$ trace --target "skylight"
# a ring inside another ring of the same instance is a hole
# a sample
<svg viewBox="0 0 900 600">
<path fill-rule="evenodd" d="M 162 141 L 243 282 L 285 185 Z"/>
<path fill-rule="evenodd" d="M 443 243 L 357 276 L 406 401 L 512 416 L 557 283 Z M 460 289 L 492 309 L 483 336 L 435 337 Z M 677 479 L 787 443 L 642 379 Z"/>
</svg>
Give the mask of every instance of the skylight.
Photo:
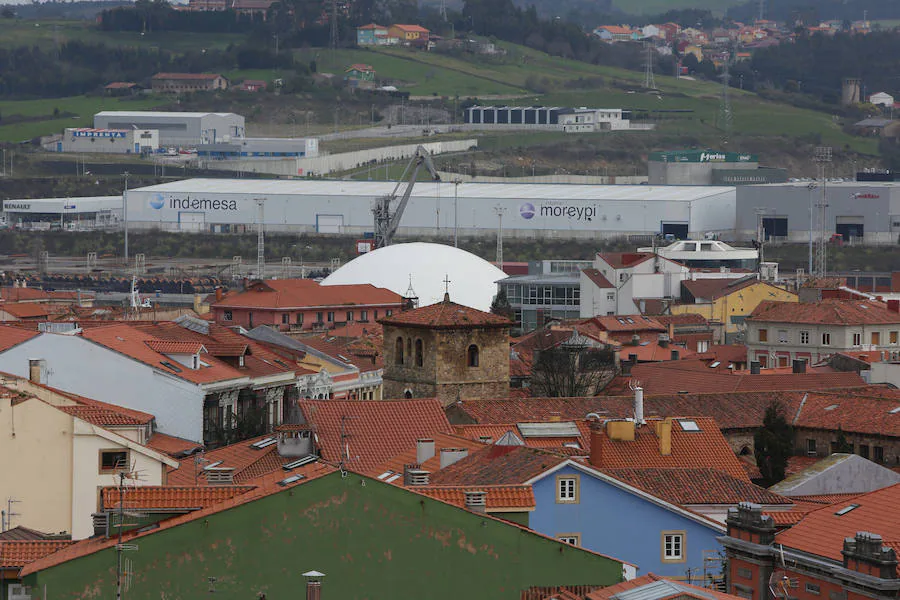
<svg viewBox="0 0 900 600">
<path fill-rule="evenodd" d="M 395 474 L 393 471 L 388 470 L 377 477 L 380 480 L 384 480 L 391 476 Z"/>
<path fill-rule="evenodd" d="M 832 404 L 824 408 L 825 411 L 831 411 L 836 409 L 840 405 L 836 404 Z"/>
<path fill-rule="evenodd" d="M 392 483 L 401 477 L 401 475 L 399 474 L 394 474 L 385 481 L 388 483 Z"/>
<path fill-rule="evenodd" d="M 167 361 L 160 361 L 160 364 L 164 366 L 177 373 L 183 372 L 182 371 L 182 369 Z"/>
<path fill-rule="evenodd" d="M 900 406 L 897 406 L 889 411 L 889 414 L 896 414 L 900 413 Z"/>
<path fill-rule="evenodd" d="M 284 487 L 291 484 L 301 480 L 306 477 L 303 475 L 297 474 L 288 477 L 278 482 L 278 485 Z"/>
<path fill-rule="evenodd" d="M 699 432 L 700 429 L 696 421 L 690 420 L 680 420 L 679 423 L 683 431 L 690 432 Z"/>
<path fill-rule="evenodd" d="M 716 368 L 721 364 L 720 361 L 715 361 L 708 366 L 711 368 Z"/>
<path fill-rule="evenodd" d="M 859 504 L 851 504 L 833 513 L 838 516 L 842 516 L 846 514 L 859 507 Z"/>
<path fill-rule="evenodd" d="M 250 445 L 250 447 L 257 449 L 262 449 L 272 445 L 273 444 L 277 443 L 276 438 L 272 437 L 267 437 Z"/>
<path fill-rule="evenodd" d="M 289 471 L 293 469 L 315 461 L 317 458 L 313 455 L 308 455 L 304 457 L 285 464 L 281 467 L 286 471 Z"/>
</svg>

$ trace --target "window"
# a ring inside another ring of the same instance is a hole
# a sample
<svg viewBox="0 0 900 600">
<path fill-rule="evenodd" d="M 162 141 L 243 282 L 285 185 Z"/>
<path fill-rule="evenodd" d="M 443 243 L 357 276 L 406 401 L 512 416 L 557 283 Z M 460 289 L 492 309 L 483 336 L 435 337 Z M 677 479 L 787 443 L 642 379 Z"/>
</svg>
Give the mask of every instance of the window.
<svg viewBox="0 0 900 600">
<path fill-rule="evenodd" d="M 557 503 L 579 503 L 580 495 L 579 476 L 557 476 L 556 480 L 557 486 Z"/>
<path fill-rule="evenodd" d="M 392 309 L 386 309 L 385 313 L 387 317 L 392 316 L 393 312 Z"/>
<path fill-rule="evenodd" d="M 789 339 L 788 332 L 787 330 L 778 330 L 778 342 L 784 344 L 784 343 L 788 343 Z"/>
<path fill-rule="evenodd" d="M 831 338 L 830 333 L 826 332 L 822 333 L 822 340 L 821 345 L 825 346 L 829 346 L 831 343 Z"/>
<path fill-rule="evenodd" d="M 709 345 L 709 341 L 705 340 L 699 340 L 697 343 L 697 352 L 699 353 L 703 353 L 708 351 Z"/>
<path fill-rule="evenodd" d="M 128 450 L 101 450 L 99 458 L 99 473 L 112 473 L 129 469 L 129 454 Z"/>
<path fill-rule="evenodd" d="M 395 344 L 395 363 L 398 365 L 402 365 L 404 362 L 404 343 L 402 337 L 397 337 Z"/>
<path fill-rule="evenodd" d="M 223 320 L 226 321 L 232 321 L 233 319 L 233 314 L 231 310 L 225 310 L 223 313 Z"/>
<path fill-rule="evenodd" d="M 377 320 L 379 315 L 378 314 L 378 309 L 374 310 L 373 317 L 376 321 Z"/>
<path fill-rule="evenodd" d="M 303 313 L 297 313 L 295 319 L 296 324 L 299 325 L 303 325 L 304 318 L 303 317 Z"/>
<path fill-rule="evenodd" d="M 327 320 L 329 323 L 334 322 L 335 317 L 335 313 L 331 311 L 327 312 Z"/>
<path fill-rule="evenodd" d="M 819 585 L 810 583 L 805 583 L 805 589 L 807 593 L 815 595 L 819 595 L 821 592 Z"/>
<path fill-rule="evenodd" d="M 752 570 L 745 568 L 738 568 L 737 571 L 738 576 L 744 579 L 752 579 L 753 575 Z"/>
<path fill-rule="evenodd" d="M 768 334 L 767 329 L 759 329 L 758 334 L 758 341 L 761 342 L 767 342 L 768 340 Z"/>
<path fill-rule="evenodd" d="M 423 343 L 421 339 L 417 339 L 415 343 L 415 365 L 418 367 L 422 367 L 424 363 L 423 350 Z"/>
<path fill-rule="evenodd" d="M 473 344 L 468 347 L 467 354 L 467 365 L 470 367 L 479 367 L 479 350 L 477 346 Z"/>
<path fill-rule="evenodd" d="M 810 335 L 809 331 L 801 331 L 800 334 L 800 343 L 803 344 L 809 344 L 810 336 Z"/>
<path fill-rule="evenodd" d="M 873 452 L 873 460 L 878 463 L 884 463 L 884 448 L 880 446 L 875 446 L 872 448 Z"/>
<path fill-rule="evenodd" d="M 368 322 L 368 311 L 364 310 L 363 309 L 360 313 L 360 321 L 364 322 Z"/>
<path fill-rule="evenodd" d="M 281 318 L 282 324 L 286 324 L 285 325 L 289 324 L 290 320 L 290 315 L 287 313 L 282 313 Z"/>
<path fill-rule="evenodd" d="M 852 337 L 852 344 L 853 346 L 857 346 L 861 345 L 862 340 L 862 336 L 861 333 L 854 333 Z"/>
<path fill-rule="evenodd" d="M 898 336 L 900 336 L 900 332 L 896 331 L 891 331 L 889 334 L 889 341 L 891 345 L 897 345 L 898 343 Z"/>
<path fill-rule="evenodd" d="M 607 301 L 614 301 L 615 297 L 615 294 L 612 292 L 608 292 L 607 295 Z"/>
<path fill-rule="evenodd" d="M 815 439 L 807 439 L 807 456 L 817 456 L 817 445 Z"/>
<path fill-rule="evenodd" d="M 346 320 L 347 322 L 351 322 L 353 321 L 354 313 L 351 311 L 347 311 L 346 314 Z"/>
<path fill-rule="evenodd" d="M 662 560 L 670 562 L 685 562 L 684 547 L 685 532 L 662 532 Z"/>
<path fill-rule="evenodd" d="M 560 534 L 556 537 L 560 541 L 569 544 L 573 546 L 580 546 L 580 534 L 565 533 L 567 534 Z"/>
<path fill-rule="evenodd" d="M 870 454 L 869 450 L 869 446 L 866 444 L 860 444 L 858 448 L 858 452 L 861 457 L 868 459 Z"/>
<path fill-rule="evenodd" d="M 874 345 L 880 345 L 880 332 L 872 332 L 871 335 L 871 344 Z"/>
<path fill-rule="evenodd" d="M 322 323 L 323 321 L 323 312 L 317 312 L 316 315 L 316 322 L 318 323 Z"/>
</svg>

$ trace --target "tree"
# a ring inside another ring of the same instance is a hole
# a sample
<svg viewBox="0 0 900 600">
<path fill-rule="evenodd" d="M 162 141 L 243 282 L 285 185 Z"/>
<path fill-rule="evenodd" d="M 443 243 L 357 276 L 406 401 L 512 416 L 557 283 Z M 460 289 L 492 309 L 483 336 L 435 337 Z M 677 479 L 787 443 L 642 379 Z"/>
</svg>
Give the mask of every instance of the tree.
<svg viewBox="0 0 900 600">
<path fill-rule="evenodd" d="M 616 373 L 614 353 L 611 349 L 593 347 L 571 340 L 553 347 L 543 348 L 535 348 L 530 381 L 531 395 L 538 397 L 583 397 L 597 395 Z M 543 332 L 536 333 L 544 340 Z"/>
<path fill-rule="evenodd" d="M 514 312 L 508 300 L 505 290 L 501 288 L 497 295 L 494 298 L 490 307 L 490 312 L 497 315 L 503 316 L 511 320 L 514 320 Z"/>
<path fill-rule="evenodd" d="M 793 445 L 793 429 L 784 416 L 782 407 L 777 401 L 773 401 L 766 409 L 762 428 L 755 433 L 754 440 L 757 463 L 766 487 L 770 486 L 784 479 L 788 458 L 792 455 Z"/>
<path fill-rule="evenodd" d="M 853 454 L 853 445 L 848 441 L 844 432 L 843 431 L 841 426 L 839 425 L 835 446 L 834 453 L 844 453 Z"/>
</svg>

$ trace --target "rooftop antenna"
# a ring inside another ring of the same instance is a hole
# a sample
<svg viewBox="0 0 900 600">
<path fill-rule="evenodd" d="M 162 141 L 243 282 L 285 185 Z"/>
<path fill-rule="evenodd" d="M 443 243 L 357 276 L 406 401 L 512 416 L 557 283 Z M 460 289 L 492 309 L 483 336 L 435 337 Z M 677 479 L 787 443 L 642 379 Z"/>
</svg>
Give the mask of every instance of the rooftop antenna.
<svg viewBox="0 0 900 600">
<path fill-rule="evenodd" d="M 21 516 L 20 513 L 13 512 L 12 504 L 19 503 L 22 501 L 9 497 L 7 500 L 7 509 L 3 511 L 0 520 L 0 531 L 6 531 L 12 528 L 11 523 L 12 517 Z"/>
<path fill-rule="evenodd" d="M 657 89 L 656 86 L 653 69 L 653 45 L 646 41 L 644 44 L 646 51 L 645 74 L 644 85 L 645 89 L 652 90 Z"/>
<path fill-rule="evenodd" d="M 257 259 L 257 279 L 262 280 L 265 278 L 265 250 L 264 227 L 264 197 L 255 199 L 258 210 L 257 222 L 258 236 Z"/>
<path fill-rule="evenodd" d="M 826 170 L 827 166 L 832 160 L 832 147 L 819 146 L 815 150 L 814 159 L 817 165 L 818 174 L 818 178 L 821 182 L 821 197 L 818 205 L 818 236 L 816 249 L 815 276 L 819 278 L 824 278 L 827 274 L 827 221 L 826 210 L 828 205 L 826 191 L 827 186 L 826 175 Z"/>
<path fill-rule="evenodd" d="M 342 477 L 346 477 L 346 472 L 345 465 L 351 459 L 348 440 L 353 436 L 346 431 L 346 421 L 353 419 L 357 417 L 346 415 L 341 415 L 341 422 L 340 445 L 340 459 L 338 465 L 339 470 L 341 471 Z"/>
<path fill-rule="evenodd" d="M 128 551 L 137 551 L 138 545 L 123 543 L 123 530 L 126 525 L 124 521 L 124 516 L 143 517 L 142 514 L 125 511 L 125 505 L 126 479 L 140 480 L 139 472 L 135 470 L 134 465 L 127 471 L 121 462 L 117 462 L 116 467 L 120 469 L 118 475 L 119 479 L 118 490 L 118 512 L 116 555 L 117 564 L 116 571 L 116 600 L 122 600 L 123 592 L 129 590 L 132 577 L 131 561 L 124 557 L 124 553 Z"/>
<path fill-rule="evenodd" d="M 722 80 L 722 87 L 720 99 L 719 114 L 719 127 L 724 135 L 724 144 L 728 141 L 732 132 L 733 122 L 733 115 L 729 92 L 730 82 L 730 74 L 731 48 L 729 47 L 725 58 L 723 72 L 721 76 Z"/>
<path fill-rule="evenodd" d="M 497 249 L 497 255 L 496 259 L 498 266 L 502 271 L 503 268 L 503 244 L 502 223 L 503 217 L 507 210 L 506 208 L 498 205 L 493 208 L 498 217 Z"/>
</svg>

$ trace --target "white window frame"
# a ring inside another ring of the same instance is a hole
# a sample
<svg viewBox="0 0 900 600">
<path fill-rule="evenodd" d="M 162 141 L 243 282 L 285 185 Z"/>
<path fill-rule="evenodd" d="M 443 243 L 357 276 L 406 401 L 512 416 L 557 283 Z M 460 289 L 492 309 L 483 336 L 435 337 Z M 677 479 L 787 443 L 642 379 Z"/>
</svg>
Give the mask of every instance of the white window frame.
<svg viewBox="0 0 900 600">
<path fill-rule="evenodd" d="M 855 346 L 861 346 L 862 344 L 862 333 L 858 332 L 852 334 L 852 345 Z"/>
<path fill-rule="evenodd" d="M 831 336 L 830 332 L 823 332 L 821 335 L 822 346 L 830 346 L 831 344 Z"/>
<path fill-rule="evenodd" d="M 556 477 L 556 495 L 557 503 L 564 504 L 575 504 L 579 503 L 580 497 L 580 483 L 578 475 L 561 475 Z"/>
<path fill-rule="evenodd" d="M 685 553 L 685 547 L 686 535 L 684 531 L 664 531 L 661 535 L 662 546 L 661 551 L 663 562 L 685 562 L 686 558 Z"/>
<path fill-rule="evenodd" d="M 581 534 L 577 533 L 563 533 L 556 536 L 557 540 L 564 543 L 574 546 L 579 547 L 581 546 Z"/>
<path fill-rule="evenodd" d="M 810 332 L 806 330 L 802 330 L 801 332 L 800 330 L 800 344 L 807 345 L 810 343 Z"/>
</svg>

